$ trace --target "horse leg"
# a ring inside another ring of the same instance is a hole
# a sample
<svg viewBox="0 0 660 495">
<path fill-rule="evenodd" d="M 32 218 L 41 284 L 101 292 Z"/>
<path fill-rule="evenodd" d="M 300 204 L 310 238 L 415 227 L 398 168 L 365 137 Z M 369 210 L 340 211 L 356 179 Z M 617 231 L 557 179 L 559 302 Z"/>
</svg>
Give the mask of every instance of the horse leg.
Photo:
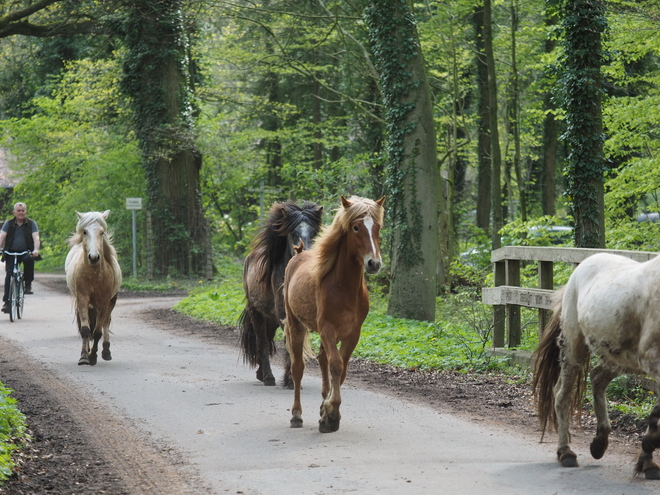
<svg viewBox="0 0 660 495">
<path fill-rule="evenodd" d="M 79 332 L 82 342 L 81 354 L 77 365 L 89 365 L 89 340 L 91 336 L 90 325 L 88 314 L 89 306 L 86 300 L 82 303 L 78 300 L 76 315 Z"/>
<path fill-rule="evenodd" d="M 291 374 L 291 358 L 288 351 L 285 356 L 284 370 L 284 374 L 281 383 L 284 388 L 293 390 L 294 386 Z"/>
<path fill-rule="evenodd" d="M 103 343 L 102 358 L 107 361 L 112 360 L 112 356 L 110 350 L 110 335 L 111 313 L 114 308 L 116 304 L 117 299 L 117 295 L 116 293 L 109 303 L 106 314 L 107 316 L 102 327 Z"/>
<path fill-rule="evenodd" d="M 93 366 L 97 364 L 97 360 L 98 342 L 102 334 L 101 330 L 98 325 L 97 309 L 93 307 L 89 307 L 89 312 L 90 330 L 91 338 L 93 338 L 93 344 L 91 350 L 88 355 L 89 364 Z"/>
<path fill-rule="evenodd" d="M 341 416 L 339 410 L 341 402 L 340 385 L 341 387 L 341 379 L 344 373 L 344 362 L 335 344 L 324 334 L 321 339 L 327 356 L 327 364 L 326 369 L 330 376 L 330 386 L 329 391 L 322 402 L 321 409 L 321 417 L 319 421 L 319 432 L 324 433 L 336 432 L 339 429 Z M 334 335 L 334 331 L 329 333 Z"/>
<path fill-rule="evenodd" d="M 570 414 L 574 393 L 575 382 L 579 372 L 579 366 L 575 365 L 569 365 L 565 360 L 562 364 L 560 375 L 556 388 L 555 395 L 555 410 L 557 419 L 558 441 L 557 456 L 559 461 L 563 467 L 578 467 L 577 455 L 569 448 L 570 440 L 569 426 L 570 418 Z"/>
<path fill-rule="evenodd" d="M 322 389 L 321 391 L 323 399 L 326 399 L 330 390 L 330 383 L 328 363 L 328 358 L 323 344 L 321 342 L 317 359 L 322 376 Z M 321 406 L 321 416 L 323 413 L 323 406 Z"/>
<path fill-rule="evenodd" d="M 294 387 L 294 401 L 291 409 L 292 415 L 290 422 L 290 428 L 300 428 L 303 426 L 301 401 L 300 396 L 301 386 L 301 382 L 305 367 L 305 364 L 303 352 L 307 330 L 297 321 L 291 317 L 287 317 L 287 321 L 285 329 L 287 338 L 287 347 L 290 355 L 291 363 L 291 375 Z"/>
<path fill-rule="evenodd" d="M 607 385 L 619 374 L 601 364 L 591 370 L 590 376 L 591 376 L 592 391 L 594 399 L 594 408 L 597 420 L 597 430 L 596 435 L 592 441 L 590 447 L 591 454 L 596 459 L 602 458 L 608 446 L 608 439 L 609 435 L 612 431 L 607 408 L 606 393 Z"/>
<path fill-rule="evenodd" d="M 351 356 L 354 350 L 358 343 L 359 339 L 359 332 L 355 332 L 348 338 L 341 342 L 340 353 L 344 364 L 340 384 L 344 385 L 343 384 L 346 378 L 348 368 L 348 364 Z"/>
<path fill-rule="evenodd" d="M 660 469 L 657 464 L 653 461 L 653 453 L 656 448 L 660 448 L 660 433 L 658 429 L 658 421 L 660 418 L 660 398 L 651 413 L 648 419 L 648 425 L 647 430 L 642 440 L 642 451 L 639 456 L 635 468 L 635 474 L 644 473 L 646 479 L 651 479 L 656 480 L 660 479 Z"/>
<path fill-rule="evenodd" d="M 277 384 L 270 365 L 270 359 L 271 351 L 274 347 L 274 337 L 278 324 L 274 321 L 268 318 L 263 317 L 261 326 L 257 327 L 262 330 L 257 332 L 257 350 L 259 355 L 260 365 L 257 375 L 259 379 L 259 372 L 261 372 L 261 380 L 265 386 L 274 386 Z"/>
</svg>

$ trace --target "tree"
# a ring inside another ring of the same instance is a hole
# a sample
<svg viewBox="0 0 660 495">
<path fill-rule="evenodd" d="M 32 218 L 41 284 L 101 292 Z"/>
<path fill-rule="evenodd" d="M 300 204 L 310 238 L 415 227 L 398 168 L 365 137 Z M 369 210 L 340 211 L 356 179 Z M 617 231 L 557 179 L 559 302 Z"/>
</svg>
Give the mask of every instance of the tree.
<svg viewBox="0 0 660 495">
<path fill-rule="evenodd" d="M 438 256 L 438 237 L 439 179 L 432 102 L 416 25 L 407 0 L 372 0 L 365 13 L 376 66 L 379 72 L 382 97 L 386 108 L 388 127 L 388 165 L 386 190 L 389 196 L 389 227 L 392 231 L 391 280 L 388 313 L 400 317 L 431 321 L 435 319 L 436 273 L 436 260 Z"/>
<path fill-rule="evenodd" d="M 570 150 L 567 162 L 568 192 L 572 202 L 572 209 L 575 222 L 575 247 L 599 248 L 605 246 L 604 205 L 604 172 L 602 110 L 601 106 L 602 86 L 601 66 L 603 62 L 602 35 L 607 27 L 603 0 L 570 0 L 563 4 L 563 53 L 562 99 L 566 114 L 566 132 L 564 136 Z"/>
<path fill-rule="evenodd" d="M 192 105 L 188 67 L 187 34 L 184 28 L 183 0 L 135 0 L 128 3 L 129 11 L 124 27 L 127 52 L 124 62 L 123 88 L 131 98 L 135 117 L 134 123 L 145 167 L 148 190 L 148 207 L 153 223 L 156 273 L 162 276 L 169 274 L 173 269 L 175 274 L 211 276 L 210 263 L 210 239 L 208 226 L 204 218 L 201 205 L 200 173 L 202 158 L 195 145 L 194 110 Z"/>
<path fill-rule="evenodd" d="M 52 37 L 91 33 L 113 35 L 122 31 L 128 50 L 125 62 L 123 87 L 132 98 L 136 132 L 142 153 L 148 186 L 148 209 L 152 216 L 154 229 L 155 267 L 159 275 L 166 275 L 173 267 L 178 274 L 202 274 L 210 276 L 210 246 L 208 226 L 202 213 L 200 183 L 201 155 L 196 151 L 189 76 L 187 72 L 188 42 L 184 28 L 183 0 L 148 0 L 96 2 L 55 0 L 42 0 L 34 2 L 27 2 L 0 18 L 0 38 L 17 34 L 40 37 Z M 124 7 L 129 10 L 123 25 L 121 21 Z"/>
<path fill-rule="evenodd" d="M 492 184 L 491 188 L 492 202 L 492 224 L 491 239 L 492 249 L 498 249 L 501 245 L 500 229 L 503 225 L 503 221 L 501 181 L 501 153 L 499 140 L 498 117 L 497 85 L 495 61 L 493 46 L 492 13 L 491 0 L 484 0 L 484 49 L 488 78 L 488 92 L 490 145 L 492 173 Z"/>
</svg>

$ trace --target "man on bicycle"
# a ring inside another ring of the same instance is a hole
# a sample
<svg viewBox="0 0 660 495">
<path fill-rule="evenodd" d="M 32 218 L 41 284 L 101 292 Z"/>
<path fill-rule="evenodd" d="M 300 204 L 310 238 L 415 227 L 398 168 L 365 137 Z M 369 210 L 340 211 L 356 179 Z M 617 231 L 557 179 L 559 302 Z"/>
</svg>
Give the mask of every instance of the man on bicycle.
<svg viewBox="0 0 660 495">
<path fill-rule="evenodd" d="M 3 224 L 0 233 L 0 248 L 6 247 L 7 251 L 14 252 L 31 251 L 31 254 L 27 254 L 18 262 L 23 262 L 24 266 L 25 294 L 33 294 L 32 285 L 34 278 L 34 261 L 39 258 L 40 238 L 37 224 L 34 220 L 27 218 L 27 208 L 25 203 L 19 202 L 14 205 L 13 211 L 14 217 Z M 2 259 L 5 263 L 6 274 L 5 279 L 2 312 L 8 313 L 10 309 L 9 297 L 8 293 L 14 265 L 14 257 L 3 254 Z"/>
</svg>

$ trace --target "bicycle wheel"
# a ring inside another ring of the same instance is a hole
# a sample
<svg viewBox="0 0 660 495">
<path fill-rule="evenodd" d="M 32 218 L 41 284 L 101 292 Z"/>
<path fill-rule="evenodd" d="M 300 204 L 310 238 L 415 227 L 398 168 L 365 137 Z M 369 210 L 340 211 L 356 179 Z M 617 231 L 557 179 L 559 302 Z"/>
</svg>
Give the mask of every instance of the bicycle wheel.
<svg viewBox="0 0 660 495">
<path fill-rule="evenodd" d="M 10 321 L 13 322 L 17 319 L 17 291 L 18 289 L 16 279 L 12 276 L 10 284 L 9 296 L 10 308 Z"/>
<path fill-rule="evenodd" d="M 18 319 L 22 319 L 24 304 L 24 280 L 20 279 L 17 283 L 16 315 Z"/>
</svg>

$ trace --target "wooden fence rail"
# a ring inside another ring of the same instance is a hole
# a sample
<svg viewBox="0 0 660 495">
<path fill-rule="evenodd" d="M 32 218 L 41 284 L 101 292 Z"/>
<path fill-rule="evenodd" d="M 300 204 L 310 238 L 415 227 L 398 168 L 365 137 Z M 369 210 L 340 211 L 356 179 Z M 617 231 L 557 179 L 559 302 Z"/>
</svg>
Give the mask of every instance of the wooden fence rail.
<svg viewBox="0 0 660 495">
<path fill-rule="evenodd" d="M 555 262 L 578 264 L 591 255 L 603 252 L 622 255 L 641 262 L 647 261 L 655 257 L 658 253 L 654 252 L 580 248 L 509 246 L 492 251 L 491 260 L 494 266 L 495 287 L 482 289 L 482 303 L 493 306 L 493 347 L 497 349 L 507 347 L 512 350 L 520 345 L 521 339 L 520 306 L 539 308 L 539 334 L 540 336 L 551 314 L 552 295 L 554 291 L 553 275 Z M 538 262 L 538 288 L 525 288 L 520 286 L 520 266 L 523 261 Z"/>
</svg>

